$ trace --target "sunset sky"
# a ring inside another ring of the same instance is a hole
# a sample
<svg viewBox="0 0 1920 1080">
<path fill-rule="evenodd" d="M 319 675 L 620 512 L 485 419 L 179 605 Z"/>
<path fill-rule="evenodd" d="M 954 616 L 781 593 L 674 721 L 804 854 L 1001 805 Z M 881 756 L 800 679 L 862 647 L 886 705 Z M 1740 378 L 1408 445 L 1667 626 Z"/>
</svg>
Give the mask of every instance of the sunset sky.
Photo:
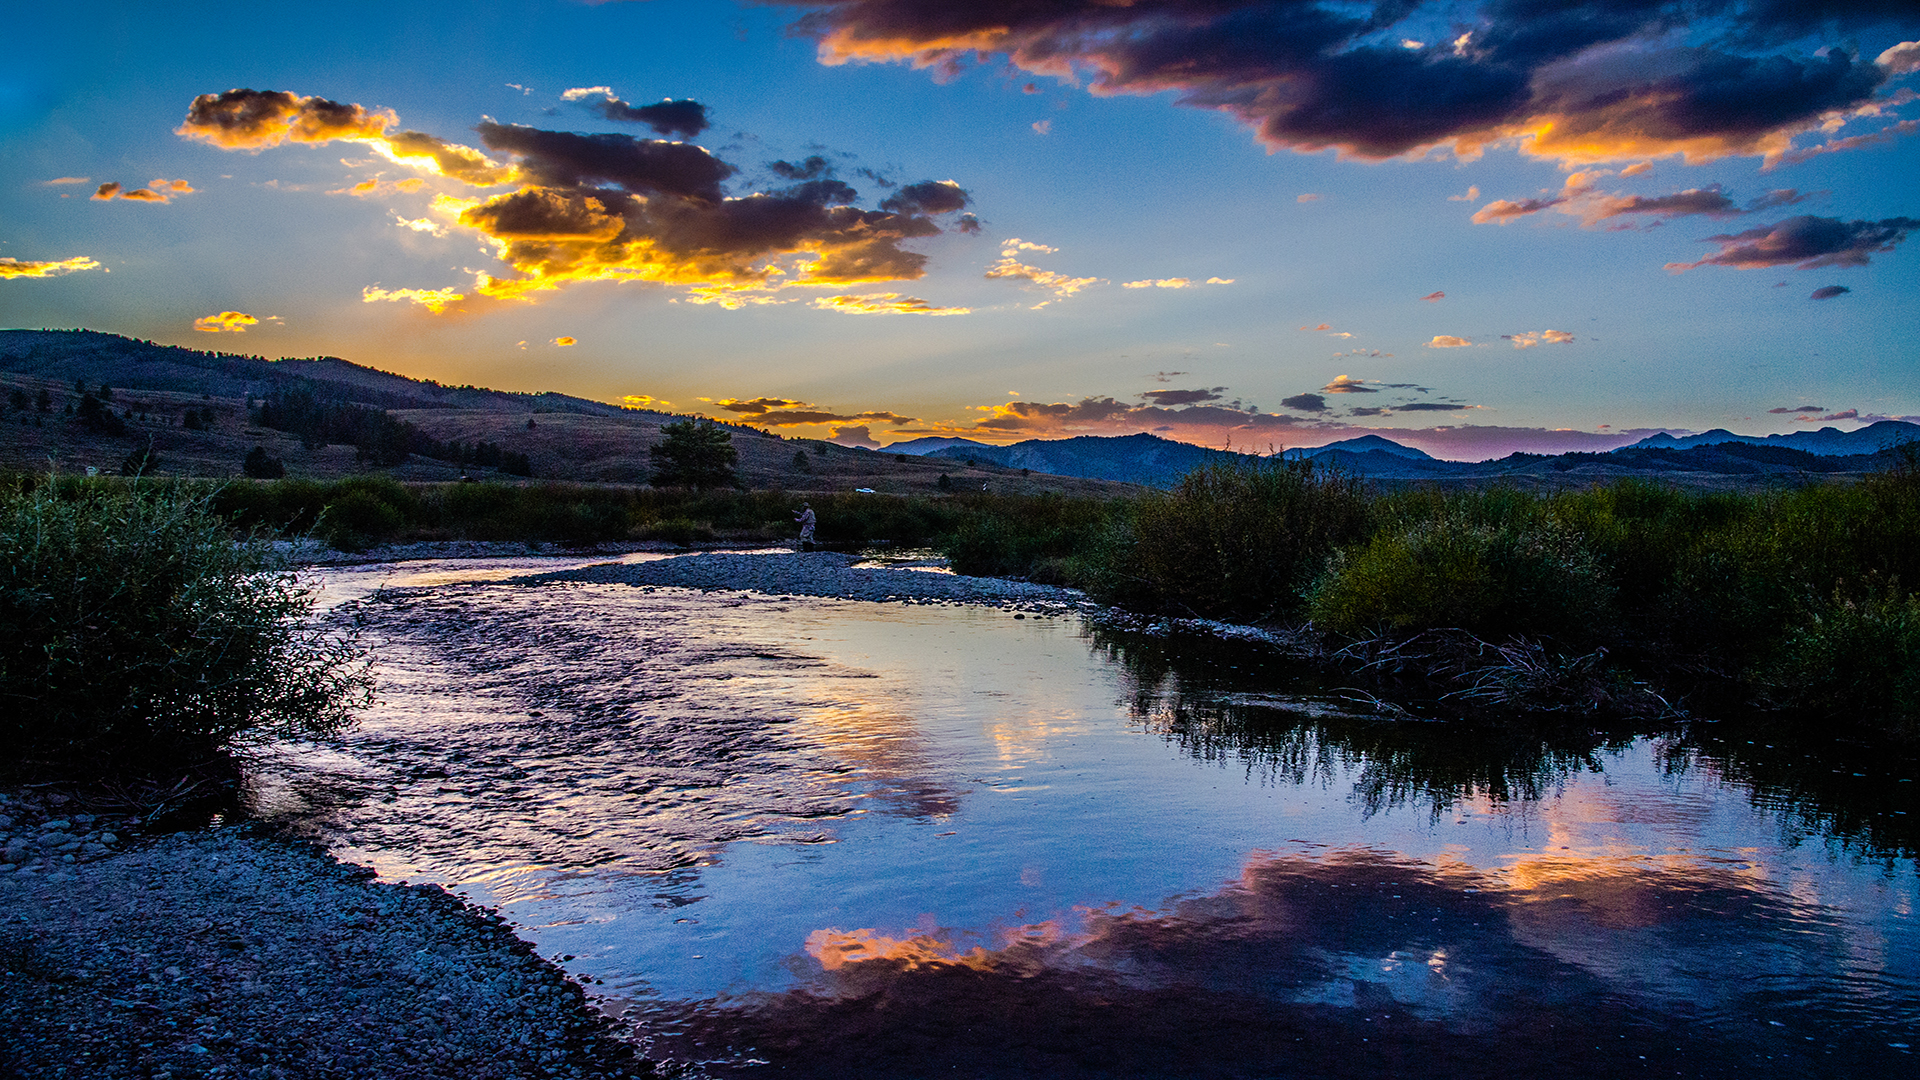
<svg viewBox="0 0 1920 1080">
<path fill-rule="evenodd" d="M 1231 0 L 852 0 L 844 2 L 385 3 L 22 5 L 8 16 L 14 46 L 0 90 L 0 326 L 89 329 L 265 357 L 332 355 L 412 376 L 696 412 L 869 446 L 932 433 L 994 441 L 1147 431 L 1218 447 L 1304 446 L 1374 431 L 1448 458 L 1614 447 L 1655 429 L 1769 432 L 1920 416 L 1920 195 L 1920 10 L 1909 0 L 1538 0 L 1242 3 Z"/>
</svg>

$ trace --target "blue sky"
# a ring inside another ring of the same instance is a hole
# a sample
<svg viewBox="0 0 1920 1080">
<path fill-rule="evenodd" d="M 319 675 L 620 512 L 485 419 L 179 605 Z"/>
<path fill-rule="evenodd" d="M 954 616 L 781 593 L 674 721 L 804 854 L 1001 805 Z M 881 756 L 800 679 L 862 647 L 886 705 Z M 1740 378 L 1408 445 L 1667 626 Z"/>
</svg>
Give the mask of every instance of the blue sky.
<svg viewBox="0 0 1920 1080">
<path fill-rule="evenodd" d="M 1372 430 L 1451 458 L 1617 445 L 1651 429 L 1765 432 L 1920 415 L 1920 270 L 1910 249 L 1920 153 L 1920 14 L 1895 1 L 1531 0 L 1399 4 L 1153 0 L 1130 6 L 859 0 L 838 4 L 608 3 L 379 4 L 31 7 L 0 93 L 0 325 L 86 328 L 268 357 L 328 354 L 422 378 L 656 404 L 857 443 L 956 433 L 990 441 L 1150 431 L 1215 446 L 1307 446 Z"/>
</svg>

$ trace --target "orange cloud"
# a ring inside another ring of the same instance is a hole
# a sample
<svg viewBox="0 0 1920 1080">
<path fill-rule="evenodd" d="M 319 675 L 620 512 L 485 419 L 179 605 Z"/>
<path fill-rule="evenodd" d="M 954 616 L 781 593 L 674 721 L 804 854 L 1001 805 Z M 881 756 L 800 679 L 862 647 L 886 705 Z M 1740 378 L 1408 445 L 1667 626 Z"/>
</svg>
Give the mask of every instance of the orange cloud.
<svg viewBox="0 0 1920 1080">
<path fill-rule="evenodd" d="M 262 321 L 252 315 L 236 311 L 224 311 L 218 314 L 206 316 L 195 319 L 193 326 L 198 331 L 214 333 L 221 332 L 244 333 L 249 326 L 257 325 Z"/>
<path fill-rule="evenodd" d="M 845 295 L 817 298 L 811 303 L 815 308 L 851 314 L 912 314 L 938 316 L 968 314 L 972 310 L 965 307 L 937 307 L 923 299 L 896 293 Z"/>
<path fill-rule="evenodd" d="M 195 189 L 186 181 L 161 179 L 152 180 L 148 187 L 127 190 L 118 182 L 109 182 L 101 184 L 90 198 L 97 201 L 111 201 L 115 199 L 144 202 L 167 203 L 177 196 L 194 193 Z"/>
<path fill-rule="evenodd" d="M 577 344 L 577 340 L 575 337 L 562 335 L 553 339 L 551 343 L 557 347 L 570 347 Z"/>
<path fill-rule="evenodd" d="M 288 141 L 317 144 L 338 140 L 370 142 L 382 139 L 386 129 L 398 122 L 393 112 L 373 112 L 353 104 L 345 104 L 314 96 L 304 97 L 285 92 L 236 89 L 219 94 L 204 94 L 195 98 L 182 125 L 174 133 L 226 149 L 259 151 Z"/>
<path fill-rule="evenodd" d="M 10 257 L 0 257 L 0 279 L 21 278 L 43 278 L 59 276 L 79 271 L 102 268 L 100 263 L 89 257 L 78 256 L 56 261 L 41 261 L 21 260 Z"/>
<path fill-rule="evenodd" d="M 1183 289 L 1192 286 L 1192 281 L 1187 278 L 1170 278 L 1166 279 L 1145 279 L 1122 283 L 1123 288 L 1132 289 L 1155 288 Z M 1218 279 L 1213 279 L 1213 283 L 1226 283 Z"/>
<path fill-rule="evenodd" d="M 1447 335 L 1436 335 L 1430 341 L 1426 343 L 1426 347 L 1439 349 L 1467 347 L 1473 344 L 1470 339 Z"/>
</svg>

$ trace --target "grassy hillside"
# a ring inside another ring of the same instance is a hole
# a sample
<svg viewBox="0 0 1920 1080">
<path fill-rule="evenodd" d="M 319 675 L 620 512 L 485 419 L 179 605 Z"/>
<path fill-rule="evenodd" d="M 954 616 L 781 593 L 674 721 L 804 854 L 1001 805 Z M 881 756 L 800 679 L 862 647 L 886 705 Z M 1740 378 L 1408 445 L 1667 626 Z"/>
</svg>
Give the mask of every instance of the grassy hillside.
<svg viewBox="0 0 1920 1080">
<path fill-rule="evenodd" d="M 645 485 L 652 469 L 648 452 L 673 414 L 633 410 L 558 394 L 517 394 L 415 380 L 331 358 L 268 360 L 262 357 L 184 349 L 87 331 L 0 331 L 0 470 L 119 473 L 130 457 L 149 450 L 161 475 L 225 478 L 241 475 L 243 458 L 256 446 L 283 463 L 287 477 L 330 480 L 375 470 L 402 481 L 452 481 L 466 475 L 521 483 L 521 479 L 416 453 L 397 465 L 376 469 L 351 445 L 305 445 L 298 436 L 257 423 L 257 403 L 269 395 L 293 390 L 382 411 L 440 443 L 487 443 L 530 460 L 532 480 Z M 733 434 L 743 482 L 751 488 L 823 493 L 868 488 L 884 493 L 937 495 L 986 489 L 1003 494 L 1115 495 L 1135 490 L 1134 485 L 1048 475 L 1017 467 L 907 456 L 782 437 L 744 425 L 723 425 Z M 112 430 L 77 417 L 86 394 L 99 395 L 102 383 L 109 388 L 104 404 L 119 420 Z"/>
</svg>

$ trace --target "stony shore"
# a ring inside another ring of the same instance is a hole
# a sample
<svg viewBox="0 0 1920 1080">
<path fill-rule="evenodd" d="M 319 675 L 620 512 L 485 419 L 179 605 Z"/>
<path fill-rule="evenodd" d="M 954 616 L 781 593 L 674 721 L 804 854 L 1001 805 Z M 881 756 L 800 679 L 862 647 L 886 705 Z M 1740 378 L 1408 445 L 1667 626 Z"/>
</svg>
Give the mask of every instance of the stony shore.
<svg viewBox="0 0 1920 1080">
<path fill-rule="evenodd" d="M 749 554 L 718 552 L 636 563 L 607 563 L 515 579 L 525 585 L 565 582 L 696 589 L 706 591 L 753 591 L 768 595 L 805 596 L 878 602 L 951 603 L 986 605 L 1051 612 L 1091 609 L 1094 605 L 1077 590 L 1010 580 L 929 572 L 936 560 L 925 560 L 917 570 L 911 565 L 877 565 L 858 556 L 834 552 L 775 552 Z"/>
<path fill-rule="evenodd" d="M 379 882 L 368 872 L 246 824 L 156 835 L 131 816 L 86 808 L 77 798 L 34 789 L 0 790 L 0 1077 L 39 1080 L 185 1080 L 189 1078 L 608 1078 L 653 1075 L 560 969 L 535 955 L 498 917 L 434 887 Z M 868 563 L 840 552 L 715 553 L 646 562 L 605 564 L 517 579 L 522 584 L 600 583 L 888 602 L 982 604 L 1052 614 L 1092 608 L 1082 593 L 1045 586 Z"/>
<path fill-rule="evenodd" d="M 583 991 L 491 915 L 436 887 L 377 882 L 369 871 L 337 862 L 318 849 L 268 836 L 248 824 L 149 836 L 136 818 L 73 812 L 74 801 L 18 789 L 0 796 L 0 833 L 5 835 L 0 892 L 0 1076 L 25 1080 L 184 1080 L 201 1077 L 272 1078 L 612 1078 L 654 1075 L 587 1004 Z"/>
</svg>

